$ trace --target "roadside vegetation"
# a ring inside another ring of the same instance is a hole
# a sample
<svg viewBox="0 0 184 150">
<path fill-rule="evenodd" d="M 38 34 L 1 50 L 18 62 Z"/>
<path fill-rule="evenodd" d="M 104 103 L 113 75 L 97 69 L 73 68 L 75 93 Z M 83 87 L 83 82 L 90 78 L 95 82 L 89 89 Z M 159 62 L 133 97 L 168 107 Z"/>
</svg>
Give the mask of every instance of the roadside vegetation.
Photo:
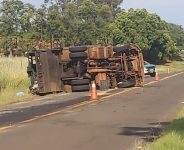
<svg viewBox="0 0 184 150">
<path fill-rule="evenodd" d="M 174 120 L 163 132 L 161 138 L 157 140 L 152 144 L 145 149 L 146 150 L 183 150 L 184 148 L 184 109 L 179 115 L 178 119 Z"/>
<path fill-rule="evenodd" d="M 131 43 L 138 44 L 143 51 L 145 58 L 148 62 L 155 63 L 164 62 L 168 60 L 173 60 L 178 54 L 180 50 L 184 48 L 184 32 L 182 26 L 168 23 L 160 18 L 156 13 L 150 13 L 145 9 L 131 9 L 127 11 L 123 10 L 123 0 L 105 0 L 101 1 L 97 0 L 77 0 L 73 1 L 59 0 L 45 0 L 42 6 L 37 8 L 29 3 L 24 3 L 20 0 L 5 0 L 0 3 L 0 51 L 6 52 L 12 50 L 27 51 L 39 44 L 46 43 L 47 46 L 52 37 L 59 40 L 64 46 L 81 45 L 97 45 L 95 44 L 109 45 L 126 44 Z"/>
<path fill-rule="evenodd" d="M 28 78 L 26 70 L 27 66 L 27 59 L 23 57 L 11 58 L 7 58 L 4 57 L 0 58 L 0 105 L 4 105 L 6 104 L 24 100 L 25 99 L 31 96 L 29 94 L 28 92 L 28 88 L 30 83 Z"/>
<path fill-rule="evenodd" d="M 157 65 L 157 69 L 158 73 L 167 73 L 168 71 L 168 67 L 171 74 L 172 73 L 180 72 L 184 71 L 184 61 L 172 61 L 174 62 L 167 63 L 163 65 Z"/>
</svg>

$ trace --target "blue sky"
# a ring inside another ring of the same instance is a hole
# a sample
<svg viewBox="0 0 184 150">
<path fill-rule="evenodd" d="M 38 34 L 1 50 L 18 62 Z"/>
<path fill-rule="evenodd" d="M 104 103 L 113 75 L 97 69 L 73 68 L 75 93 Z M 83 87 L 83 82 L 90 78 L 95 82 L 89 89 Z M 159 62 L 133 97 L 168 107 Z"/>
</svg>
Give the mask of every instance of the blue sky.
<svg viewBox="0 0 184 150">
<path fill-rule="evenodd" d="M 156 13 L 161 16 L 161 18 L 169 22 L 175 23 L 183 26 L 184 28 L 184 0 L 148 0 L 124 0 L 123 6 L 122 7 L 126 10 L 130 9 L 131 8 L 146 8 L 149 12 Z M 43 0 L 24 0 L 22 1 L 31 3 L 36 6 L 40 6 L 43 2 Z"/>
</svg>

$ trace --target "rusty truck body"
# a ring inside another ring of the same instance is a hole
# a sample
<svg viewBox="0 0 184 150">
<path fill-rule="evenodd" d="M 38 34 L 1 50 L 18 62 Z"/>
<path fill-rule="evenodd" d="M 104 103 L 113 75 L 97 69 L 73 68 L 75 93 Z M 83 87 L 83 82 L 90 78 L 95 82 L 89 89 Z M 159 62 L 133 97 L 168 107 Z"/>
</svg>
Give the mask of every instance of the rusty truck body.
<svg viewBox="0 0 184 150">
<path fill-rule="evenodd" d="M 90 89 L 90 85 L 91 81 L 95 81 L 97 86 L 100 90 L 104 90 L 117 87 L 121 88 L 133 86 L 143 86 L 144 82 L 144 77 L 143 56 L 140 48 L 136 45 L 132 44 L 117 47 L 109 46 L 111 47 L 97 46 L 86 46 L 60 47 L 49 49 L 33 50 L 28 53 L 28 57 L 29 63 L 27 71 L 31 81 L 30 89 L 32 93 L 37 94 L 43 94 L 48 93 L 59 92 L 86 91 Z"/>
</svg>

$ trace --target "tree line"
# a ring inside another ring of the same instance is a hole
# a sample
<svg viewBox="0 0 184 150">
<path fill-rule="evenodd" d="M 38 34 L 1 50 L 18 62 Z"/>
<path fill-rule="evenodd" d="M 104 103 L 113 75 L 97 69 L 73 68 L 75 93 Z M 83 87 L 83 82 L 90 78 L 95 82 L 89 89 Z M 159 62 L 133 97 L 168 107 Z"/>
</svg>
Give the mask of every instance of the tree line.
<svg viewBox="0 0 184 150">
<path fill-rule="evenodd" d="M 33 48 L 37 41 L 42 40 L 49 42 L 53 36 L 61 42 L 63 46 L 80 45 L 93 45 L 91 44 L 112 45 L 134 43 L 139 45 L 142 49 L 146 59 L 154 62 L 157 61 L 163 61 L 175 58 L 178 54 L 180 49 L 184 48 L 184 31 L 182 27 L 178 25 L 168 23 L 160 18 L 157 14 L 152 14 L 147 12 L 146 9 L 131 9 L 126 12 L 122 10 L 123 0 L 45 0 L 43 4 L 38 8 L 28 3 L 24 3 L 20 0 L 3 0 L 0 4 L 0 47 L 1 51 L 7 51 L 13 48 L 17 50 L 27 51 Z"/>
</svg>

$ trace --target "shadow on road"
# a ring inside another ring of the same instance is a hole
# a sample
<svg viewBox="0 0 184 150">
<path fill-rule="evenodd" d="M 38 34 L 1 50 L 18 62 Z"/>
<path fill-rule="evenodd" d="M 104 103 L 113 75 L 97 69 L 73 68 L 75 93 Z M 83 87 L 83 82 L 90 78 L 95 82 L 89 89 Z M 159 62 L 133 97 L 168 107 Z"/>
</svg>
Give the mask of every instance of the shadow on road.
<svg viewBox="0 0 184 150">
<path fill-rule="evenodd" d="M 146 142 L 152 142 L 156 139 L 159 138 L 163 129 L 164 128 L 170 124 L 170 122 L 164 122 L 160 123 L 156 122 L 157 123 L 149 123 L 149 126 L 147 127 L 122 127 L 122 132 L 119 133 L 119 135 L 130 136 L 134 136 L 138 137 L 142 139 Z M 153 126 L 150 126 L 151 125 Z"/>
<path fill-rule="evenodd" d="M 0 116 L 0 127 L 4 126 L 9 125 L 15 124 L 23 121 L 28 120 L 36 116 L 38 116 L 53 112 L 67 107 L 68 106 L 74 105 L 85 101 L 89 99 L 88 95 L 83 97 L 71 99 L 67 101 L 62 101 L 50 104 L 46 104 L 37 106 L 33 106 L 25 108 L 10 110 L 12 111 L 6 110 L 4 110 L 5 113 L 1 115 Z"/>
</svg>

